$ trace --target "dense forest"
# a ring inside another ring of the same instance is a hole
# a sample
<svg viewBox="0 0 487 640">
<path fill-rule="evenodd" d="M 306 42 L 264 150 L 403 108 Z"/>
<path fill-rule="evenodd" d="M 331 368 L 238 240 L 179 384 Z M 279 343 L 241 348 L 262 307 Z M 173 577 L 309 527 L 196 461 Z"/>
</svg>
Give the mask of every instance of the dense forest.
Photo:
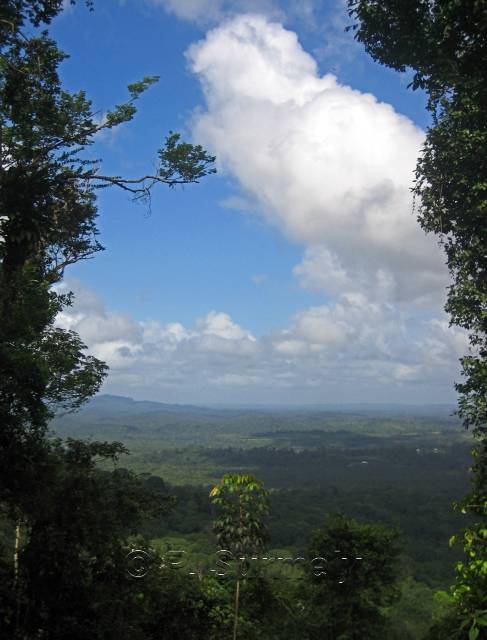
<svg viewBox="0 0 487 640">
<path fill-rule="evenodd" d="M 89 354 L 77 332 L 56 326 L 57 314 L 73 304 L 73 295 L 57 287 L 70 266 L 98 254 L 97 189 L 119 189 L 149 206 L 153 189 L 198 183 L 215 173 L 215 159 L 201 145 L 184 142 L 179 133 L 169 132 L 156 153 L 156 166 L 132 178 L 109 173 L 89 151 L 96 136 L 133 119 L 138 99 L 159 79 L 148 75 L 128 86 L 128 98 L 100 119 L 83 91 L 69 92 L 60 81 L 59 67 L 65 56 L 49 33 L 50 24 L 66 7 L 64 0 L 5 0 L 0 9 L 0 636 L 20 640 L 204 640 L 369 639 L 480 640 L 487 637 L 487 402 L 487 357 L 486 92 L 486 2 L 348 0 L 350 28 L 372 58 L 395 71 L 412 73 L 411 88 L 425 91 L 431 122 L 417 167 L 414 190 L 420 227 L 442 240 L 451 280 L 446 308 L 453 324 L 467 331 L 471 348 L 463 359 L 457 414 L 449 407 L 304 407 L 291 410 L 178 406 L 97 395 L 108 373 L 105 363 Z M 87 9 L 96 10 L 96 1 L 86 0 Z"/>
</svg>

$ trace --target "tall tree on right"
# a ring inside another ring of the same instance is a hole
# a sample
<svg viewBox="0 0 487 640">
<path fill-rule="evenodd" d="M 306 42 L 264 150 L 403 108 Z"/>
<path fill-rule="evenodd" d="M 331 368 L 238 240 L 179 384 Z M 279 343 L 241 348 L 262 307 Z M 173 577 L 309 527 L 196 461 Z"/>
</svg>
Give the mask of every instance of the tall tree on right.
<svg viewBox="0 0 487 640">
<path fill-rule="evenodd" d="M 418 222 L 426 232 L 437 234 L 444 248 L 452 280 L 445 309 L 450 314 L 451 323 L 466 329 L 470 340 L 469 352 L 461 359 L 463 380 L 455 385 L 459 395 L 459 414 L 466 428 L 472 428 L 475 441 L 471 492 L 457 508 L 473 517 L 473 523 L 462 532 L 465 560 L 457 566 L 457 579 L 452 591 L 455 604 L 456 622 L 448 637 L 476 639 L 487 633 L 487 256 L 487 0 L 411 0 L 404 2 L 397 0 L 348 0 L 349 15 L 355 23 L 349 27 L 375 60 L 400 72 L 410 69 L 414 72 L 411 88 L 424 90 L 429 97 L 427 107 L 433 118 L 417 165 L 414 191 L 419 207 Z"/>
</svg>

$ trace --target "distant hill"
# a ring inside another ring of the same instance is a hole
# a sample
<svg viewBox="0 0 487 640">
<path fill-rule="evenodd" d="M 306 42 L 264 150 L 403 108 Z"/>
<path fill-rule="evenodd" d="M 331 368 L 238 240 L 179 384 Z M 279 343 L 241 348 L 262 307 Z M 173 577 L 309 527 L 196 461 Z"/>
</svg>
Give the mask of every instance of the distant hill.
<svg viewBox="0 0 487 640">
<path fill-rule="evenodd" d="M 449 417 L 457 407 L 453 404 L 427 404 L 363 403 L 323 404 L 301 405 L 225 404 L 196 405 L 188 404 L 171 404 L 154 401 L 136 400 L 129 397 L 107 394 L 100 394 L 91 399 L 81 410 L 109 413 L 143 413 L 153 411 L 159 411 L 203 413 L 212 413 L 220 411 L 224 413 L 241 411 L 281 413 L 285 412 L 298 413 L 316 412 L 337 413 L 391 415 L 396 415 L 416 417 Z"/>
<path fill-rule="evenodd" d="M 94 396 L 80 411 L 93 411 L 99 413 L 116 414 L 120 413 L 129 414 L 133 414 L 144 413 L 154 411 L 182 411 L 186 413 L 189 411 L 200 412 L 205 410 L 201 407 L 197 407 L 192 405 L 183 405 L 169 404 L 153 401 L 138 401 L 128 397 L 106 394 Z"/>
<path fill-rule="evenodd" d="M 293 407 L 251 406 L 202 406 L 170 404 L 152 401 L 138 401 L 128 397 L 103 394 L 93 398 L 76 413 L 57 417 L 50 424 L 54 432 L 65 437 L 91 438 L 122 441 L 131 446 L 136 442 L 147 441 L 156 442 L 169 446 L 187 444 L 210 446 L 264 445 L 272 442 L 274 438 L 263 439 L 261 433 L 321 430 L 329 433 L 347 431 L 362 435 L 381 436 L 399 436 L 419 432 L 433 432 L 437 430 L 458 430 L 458 420 L 450 416 L 454 407 L 449 405 L 425 405 L 421 406 L 364 404 L 330 405 Z M 276 441 L 283 442 L 280 436 Z"/>
</svg>

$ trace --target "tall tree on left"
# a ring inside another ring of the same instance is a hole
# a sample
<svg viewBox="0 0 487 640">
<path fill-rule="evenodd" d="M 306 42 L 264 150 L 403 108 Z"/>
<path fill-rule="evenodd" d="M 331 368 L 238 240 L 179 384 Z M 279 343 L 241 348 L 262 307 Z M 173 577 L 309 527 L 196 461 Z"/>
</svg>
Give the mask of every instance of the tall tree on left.
<svg viewBox="0 0 487 640">
<path fill-rule="evenodd" d="M 26 486 L 35 484 L 46 445 L 45 436 L 49 419 L 59 406 L 66 411 L 74 410 L 99 389 L 107 369 L 101 361 L 85 354 L 85 347 L 75 333 L 55 328 L 54 321 L 57 313 L 72 302 L 72 294 L 59 294 L 51 287 L 62 278 L 66 267 L 103 249 L 97 239 L 96 188 L 116 185 L 138 198 L 150 198 L 151 189 L 158 183 L 169 185 L 194 182 L 215 171 L 212 158 L 200 146 L 180 142 L 178 134 L 170 133 L 158 154 L 158 170 L 153 174 L 127 178 L 105 174 L 98 160 L 88 158 L 86 152 L 99 131 L 131 120 L 135 113 L 135 100 L 158 78 L 150 76 L 128 86 L 129 99 L 109 113 L 101 124 L 95 119 L 91 104 L 83 91 L 71 93 L 62 89 L 57 69 L 66 56 L 40 27 L 49 23 L 62 10 L 63 0 L 8 0 L 0 6 L 0 428 L 0 502 L 22 512 L 24 496 L 32 497 Z"/>
<path fill-rule="evenodd" d="M 57 410 L 74 411 L 99 389 L 108 368 L 104 363 L 85 353 L 86 347 L 75 332 L 61 330 L 55 326 L 56 314 L 73 300 L 72 294 L 61 294 L 52 287 L 62 279 L 66 266 L 88 258 L 104 248 L 98 242 L 96 189 L 115 185 L 137 198 L 149 199 L 153 188 L 160 183 L 170 186 L 196 182 L 214 171 L 214 158 L 199 146 L 181 142 L 178 134 L 170 132 L 158 153 L 158 169 L 143 176 L 123 177 L 102 171 L 99 159 L 90 158 L 87 151 L 99 130 L 113 128 L 134 118 L 136 99 L 159 78 L 150 76 L 128 86 L 129 99 L 108 113 L 102 124 L 95 118 L 91 103 L 82 91 L 71 93 L 62 88 L 57 70 L 66 56 L 43 29 L 63 10 L 63 0 L 4 0 L 0 4 L 0 510 L 25 530 L 38 518 L 46 494 L 53 443 L 49 438 L 48 423 Z M 92 0 L 84 2 L 91 10 Z"/>
</svg>

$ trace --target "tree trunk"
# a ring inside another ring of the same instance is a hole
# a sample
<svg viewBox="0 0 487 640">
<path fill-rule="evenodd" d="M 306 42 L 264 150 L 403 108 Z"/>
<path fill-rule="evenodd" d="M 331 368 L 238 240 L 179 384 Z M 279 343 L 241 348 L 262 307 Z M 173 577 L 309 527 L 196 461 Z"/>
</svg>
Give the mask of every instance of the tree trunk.
<svg viewBox="0 0 487 640">
<path fill-rule="evenodd" d="M 14 589 L 16 596 L 16 617 L 15 632 L 17 636 L 19 632 L 20 616 L 20 599 L 21 597 L 19 579 L 19 553 L 21 538 L 21 522 L 20 518 L 17 522 L 15 532 L 15 539 L 14 554 L 13 558 L 14 562 Z"/>
<path fill-rule="evenodd" d="M 19 556 L 19 552 L 21 536 L 21 529 L 20 520 L 18 520 L 16 525 L 15 534 L 15 541 L 13 561 L 14 561 L 14 587 L 16 590 L 18 582 Z"/>
<path fill-rule="evenodd" d="M 241 579 L 237 578 L 235 594 L 235 598 L 234 619 L 233 636 L 233 640 L 237 639 L 238 620 L 239 610 L 239 604 L 240 584 L 240 580 Z"/>
</svg>

